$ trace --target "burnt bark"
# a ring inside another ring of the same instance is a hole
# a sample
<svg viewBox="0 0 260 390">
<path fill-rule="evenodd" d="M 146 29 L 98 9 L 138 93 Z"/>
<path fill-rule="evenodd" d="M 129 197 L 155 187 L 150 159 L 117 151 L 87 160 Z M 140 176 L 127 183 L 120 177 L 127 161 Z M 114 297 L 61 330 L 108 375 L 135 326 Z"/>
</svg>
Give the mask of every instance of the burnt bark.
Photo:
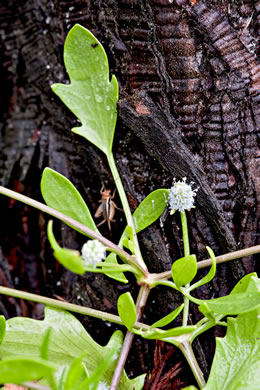
<svg viewBox="0 0 260 390">
<path fill-rule="evenodd" d="M 154 189 L 171 186 L 173 177 L 180 179 L 185 176 L 199 187 L 196 210 L 189 214 L 191 249 L 201 259 L 206 257 L 205 245 L 209 245 L 218 254 L 259 243 L 259 197 L 260 191 L 258 145 L 260 72 L 257 41 L 260 19 L 260 2 L 255 0 L 218 1 L 214 0 L 192 2 L 183 0 L 53 1 L 40 0 L 20 1 L 10 0 L 1 4 L 0 72 L 2 77 L 1 99 L 0 184 L 40 200 L 39 184 L 44 167 L 49 166 L 69 178 L 79 190 L 94 214 L 97 207 L 102 183 L 114 190 L 114 185 L 105 157 L 86 141 L 71 133 L 70 129 L 77 123 L 74 117 L 51 92 L 50 85 L 55 82 L 68 82 L 62 59 L 63 45 L 68 31 L 77 22 L 91 30 L 103 44 L 108 55 L 111 71 L 118 79 L 120 87 L 119 117 L 114 147 L 117 162 L 132 209 Z M 115 313 L 116 299 L 125 288 L 105 277 L 89 275 L 79 278 L 64 270 L 54 261 L 46 239 L 46 216 L 14 201 L 1 198 L 2 221 L 0 243 L 3 252 L 0 271 L 1 283 L 50 296 L 58 295 L 70 301 Z M 171 262 L 183 255 L 179 219 L 168 217 L 162 227 L 158 222 L 140 235 L 141 244 L 150 272 L 159 272 L 170 268 Z M 256 258 L 251 257 L 231 264 L 221 264 L 213 283 L 200 289 L 203 298 L 211 298 L 227 294 L 241 276 L 256 269 Z M 145 313 L 147 322 L 154 321 L 175 307 L 181 298 L 166 290 L 160 292 L 155 290 Z M 0 309 L 7 316 L 21 314 L 39 316 L 39 306 L 25 303 L 19 306 L 12 300 L 2 299 Z M 65 246 L 79 249 L 84 239 L 67 227 L 55 222 L 57 236 Z M 210 348 L 203 349 L 203 345 L 212 344 L 211 338 L 205 336 L 197 346 L 205 374 L 212 359 Z M 100 230 L 116 243 L 124 226 L 122 216 L 117 212 L 117 224 L 113 224 L 112 234 L 104 224 Z M 100 340 L 107 341 L 103 334 L 111 332 L 107 326 L 87 319 L 87 325 Z M 200 317 L 195 307 L 191 310 L 190 320 L 195 321 Z M 152 364 L 144 358 L 143 369 Z M 146 351 L 135 344 L 140 353 Z"/>
</svg>

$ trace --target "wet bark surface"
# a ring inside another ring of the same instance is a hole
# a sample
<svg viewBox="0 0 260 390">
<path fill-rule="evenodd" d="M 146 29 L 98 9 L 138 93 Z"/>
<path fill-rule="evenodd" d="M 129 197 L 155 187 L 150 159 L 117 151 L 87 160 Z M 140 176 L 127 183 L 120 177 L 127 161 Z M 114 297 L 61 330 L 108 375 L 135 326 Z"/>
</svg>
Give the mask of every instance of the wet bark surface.
<svg viewBox="0 0 260 390">
<path fill-rule="evenodd" d="M 251 0 L 241 1 L 216 0 L 191 2 L 183 0 L 55 1 L 36 0 L 10 1 L 1 3 L 1 91 L 0 184 L 40 200 L 39 184 L 44 167 L 49 166 L 69 178 L 81 193 L 93 214 L 97 208 L 102 183 L 113 190 L 114 185 L 105 157 L 93 146 L 69 131 L 77 122 L 74 117 L 51 91 L 50 85 L 55 82 L 68 82 L 62 59 L 64 42 L 69 29 L 77 22 L 88 28 L 102 42 L 108 55 L 111 73 L 116 75 L 120 88 L 119 115 L 114 147 L 117 164 L 133 210 L 153 189 L 171 186 L 174 177 L 180 179 L 185 176 L 199 188 L 195 210 L 189 214 L 191 249 L 201 259 L 207 257 L 205 245 L 210 245 L 217 255 L 259 243 L 259 198 L 260 190 L 259 167 L 259 100 L 260 72 L 257 41 L 259 30 L 260 2 Z M 64 270 L 53 259 L 46 237 L 46 216 L 12 200 L 0 198 L 2 220 L 0 243 L 2 249 L 0 273 L 1 284 L 53 297 L 56 294 L 72 302 L 116 313 L 116 297 L 128 288 L 136 295 L 137 286 L 123 286 L 102 276 L 88 275 L 80 278 Z M 168 216 L 161 227 L 159 221 L 140 235 L 141 246 L 150 272 L 158 272 L 169 269 L 172 262 L 183 255 L 179 218 Z M 219 266 L 214 282 L 200 289 L 199 295 L 207 299 L 227 294 L 241 276 L 257 269 L 256 258 L 250 257 L 241 261 Z M 179 305 L 180 297 L 169 291 L 154 289 L 143 318 L 149 324 Z M 38 305 L 3 298 L 0 309 L 5 316 L 22 315 L 41 316 L 42 308 Z M 154 346 L 138 339 L 133 347 L 140 363 L 138 368 L 133 364 L 134 358 L 129 358 L 128 371 L 134 375 L 153 366 L 150 356 Z M 80 235 L 56 221 L 55 230 L 60 242 L 67 247 L 79 249 L 85 240 Z M 196 348 L 203 370 L 207 375 L 214 345 L 210 333 L 198 341 Z M 106 342 L 112 328 L 99 322 L 83 319 L 88 328 L 101 342 Z M 112 225 L 112 234 L 104 224 L 99 230 L 116 243 L 125 224 L 121 212 L 116 212 L 117 223 Z M 190 317 L 191 322 L 198 320 L 199 314 L 193 306 Z"/>
</svg>

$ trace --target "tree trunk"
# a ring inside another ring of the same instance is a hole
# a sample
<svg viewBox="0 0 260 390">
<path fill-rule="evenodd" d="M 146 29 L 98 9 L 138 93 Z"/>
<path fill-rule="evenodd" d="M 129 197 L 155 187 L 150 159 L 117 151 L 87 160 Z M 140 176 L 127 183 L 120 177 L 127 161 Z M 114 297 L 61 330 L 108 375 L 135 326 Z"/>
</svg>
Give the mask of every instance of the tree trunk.
<svg viewBox="0 0 260 390">
<path fill-rule="evenodd" d="M 235 249 L 255 245 L 258 241 L 260 193 L 258 143 L 260 68 L 257 58 L 260 2 L 252 0 L 220 1 L 157 0 L 55 1 L 38 0 L 20 1 L 10 0 L 1 4 L 1 97 L 0 184 L 42 201 L 39 187 L 42 170 L 48 166 L 68 177 L 83 195 L 93 215 L 98 205 L 102 183 L 114 190 L 114 184 L 104 155 L 87 141 L 71 133 L 70 129 L 77 124 L 75 118 L 52 92 L 49 86 L 55 82 L 68 82 L 62 58 L 64 41 L 69 30 L 76 22 L 91 30 L 104 46 L 109 58 L 111 73 L 116 75 L 120 87 L 119 118 L 115 138 L 114 150 L 118 166 L 132 209 L 154 189 L 171 186 L 173 178 L 180 179 L 185 176 L 199 188 L 195 210 L 188 215 L 192 251 L 200 260 L 208 256 L 204 247 L 208 245 L 219 255 Z M 53 258 L 46 237 L 46 216 L 15 201 L 1 197 L 1 209 L 2 221 L 0 243 L 2 249 L 0 275 L 2 284 L 50 296 L 58 295 L 72 302 L 116 313 L 116 298 L 127 288 L 101 275 L 75 276 L 58 265 Z M 168 271 L 172 262 L 183 255 L 179 218 L 174 216 L 166 219 L 161 227 L 159 221 L 140 235 L 141 246 L 150 272 Z M 256 270 L 255 258 L 249 258 L 218 266 L 217 275 L 212 283 L 200 289 L 199 294 L 206 299 L 221 296 L 228 293 L 242 275 Z M 166 314 L 180 302 L 180 297 L 169 291 L 156 289 L 151 295 L 143 321 L 151 322 Z M 6 298 L 1 300 L 0 311 L 7 316 L 23 314 L 39 318 L 42 308 L 27 302 L 19 305 L 12 300 Z M 55 220 L 56 232 L 64 246 L 79 249 L 84 242 L 81 236 Z M 198 355 L 204 371 L 207 375 L 212 356 L 213 342 L 207 334 L 197 343 Z M 99 341 L 106 342 L 111 329 L 105 324 L 85 318 L 85 323 Z M 116 243 L 125 224 L 121 214 L 117 212 L 117 223 L 112 225 L 112 234 L 104 224 L 99 230 Z M 148 343 L 137 340 L 135 346 L 140 361 L 139 370 L 150 368 L 152 364 L 145 355 Z M 200 315 L 192 306 L 190 321 L 195 322 Z M 135 374 L 140 373 L 132 367 L 129 359 L 129 370 Z M 133 285 L 132 291 L 135 295 L 138 289 Z"/>
</svg>

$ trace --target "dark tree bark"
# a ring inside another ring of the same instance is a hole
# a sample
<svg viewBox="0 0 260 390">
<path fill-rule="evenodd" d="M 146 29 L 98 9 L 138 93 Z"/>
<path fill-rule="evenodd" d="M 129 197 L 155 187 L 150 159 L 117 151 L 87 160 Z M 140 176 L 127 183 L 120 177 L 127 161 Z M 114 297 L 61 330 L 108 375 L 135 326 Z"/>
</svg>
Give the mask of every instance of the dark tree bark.
<svg viewBox="0 0 260 390">
<path fill-rule="evenodd" d="M 98 206 L 101 183 L 113 189 L 114 185 L 105 157 L 94 147 L 69 131 L 77 122 L 73 116 L 50 90 L 51 83 L 68 81 L 62 60 L 63 46 L 68 31 L 77 22 L 91 30 L 104 46 L 109 58 L 111 72 L 117 76 L 120 87 L 119 117 L 114 147 L 118 166 L 132 209 L 154 189 L 171 186 L 173 177 L 179 179 L 185 176 L 199 188 L 196 208 L 189 216 L 190 235 L 192 251 L 201 259 L 207 257 L 204 245 L 210 245 L 217 255 L 236 249 L 254 245 L 259 242 L 259 196 L 260 192 L 258 143 L 260 67 L 257 60 L 260 2 L 255 0 L 212 0 L 192 2 L 181 0 L 163 0 L 51 1 L 41 0 L 19 1 L 10 0 L 1 4 L 1 97 L 0 184 L 41 200 L 39 185 L 43 168 L 48 166 L 67 176 L 80 191 L 93 213 Z M 2 248 L 0 274 L 1 284 L 51 296 L 57 294 L 70 301 L 115 313 L 116 299 L 125 288 L 105 277 L 89 275 L 79 278 L 64 270 L 53 259 L 46 238 L 46 216 L 14 201 L 1 198 L 2 221 L 0 243 Z M 140 235 L 141 244 L 150 272 L 158 272 L 169 269 L 172 261 L 183 255 L 179 219 L 168 217 L 163 226 L 156 223 Z M 200 289 L 200 295 L 208 299 L 227 294 L 242 275 L 256 270 L 255 258 L 252 257 L 219 266 L 214 282 Z M 154 321 L 174 308 L 180 300 L 171 291 L 153 291 L 145 313 L 147 322 Z M 40 315 L 40 308 L 27 302 L 19 305 L 13 300 L 4 298 L 1 302 L 0 310 L 7 316 L 22 314 L 36 317 Z M 79 249 L 84 239 L 67 227 L 54 222 L 62 244 Z M 211 363 L 213 343 L 207 334 L 197 344 L 199 358 L 206 374 Z M 113 224 L 112 233 L 103 224 L 101 231 L 116 242 L 124 226 L 124 222 L 118 211 L 117 224 Z M 86 319 L 87 327 L 95 326 L 93 332 L 101 340 L 106 341 L 110 330 L 105 324 Z M 195 322 L 200 316 L 193 306 L 189 320 Z M 147 345 L 144 341 L 141 347 L 135 346 L 143 356 Z M 145 356 L 139 357 L 143 363 L 141 370 L 149 365 Z"/>
</svg>

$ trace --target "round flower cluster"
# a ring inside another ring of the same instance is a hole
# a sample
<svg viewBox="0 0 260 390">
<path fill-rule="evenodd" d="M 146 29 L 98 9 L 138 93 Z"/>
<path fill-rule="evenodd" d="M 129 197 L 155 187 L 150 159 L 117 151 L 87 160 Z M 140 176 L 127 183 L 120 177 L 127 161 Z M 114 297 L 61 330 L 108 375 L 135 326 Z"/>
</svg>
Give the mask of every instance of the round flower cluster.
<svg viewBox="0 0 260 390">
<path fill-rule="evenodd" d="M 100 382 L 99 383 L 97 389 L 98 390 L 109 390 L 110 386 L 107 385 L 106 382 L 102 381 Z"/>
<path fill-rule="evenodd" d="M 83 245 L 82 250 L 82 257 L 84 261 L 86 266 L 95 267 L 97 263 L 100 263 L 106 256 L 106 247 L 101 243 L 97 240 L 89 240 Z"/>
<path fill-rule="evenodd" d="M 198 190 L 199 189 L 192 189 L 192 184 L 194 183 L 188 184 L 186 182 L 186 177 L 185 177 L 181 180 L 183 181 L 177 181 L 177 183 L 175 178 L 173 183 L 174 183 L 169 192 L 169 197 L 168 201 L 170 209 L 171 209 L 170 214 L 172 214 L 177 210 L 181 212 L 188 210 L 188 211 L 192 208 L 194 208 L 194 197 L 195 197 Z"/>
</svg>

